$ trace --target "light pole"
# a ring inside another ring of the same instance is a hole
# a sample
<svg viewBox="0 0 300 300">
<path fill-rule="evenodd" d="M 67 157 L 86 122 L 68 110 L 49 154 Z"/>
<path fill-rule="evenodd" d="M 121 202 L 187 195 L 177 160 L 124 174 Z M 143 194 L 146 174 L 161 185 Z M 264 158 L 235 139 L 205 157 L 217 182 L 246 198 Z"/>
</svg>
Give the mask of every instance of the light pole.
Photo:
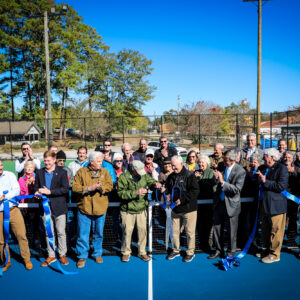
<svg viewBox="0 0 300 300">
<path fill-rule="evenodd" d="M 242 0 L 245 2 L 258 2 L 257 6 L 258 8 L 258 43 L 257 70 L 257 134 L 257 143 L 259 147 L 260 145 L 260 134 L 261 116 L 261 112 L 260 108 L 261 104 L 261 36 L 262 10 L 262 2 L 268 1 L 270 0 Z"/>
</svg>

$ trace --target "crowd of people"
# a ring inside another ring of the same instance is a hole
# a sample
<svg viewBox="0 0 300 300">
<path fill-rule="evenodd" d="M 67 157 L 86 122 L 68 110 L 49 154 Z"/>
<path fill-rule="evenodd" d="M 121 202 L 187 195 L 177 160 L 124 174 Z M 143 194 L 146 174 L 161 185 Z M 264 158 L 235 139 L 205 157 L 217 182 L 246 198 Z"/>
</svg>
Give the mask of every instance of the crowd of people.
<svg viewBox="0 0 300 300">
<path fill-rule="evenodd" d="M 256 135 L 250 132 L 247 136 L 247 147 L 243 149 L 231 148 L 225 151 L 221 143 L 215 144 L 213 154 L 209 156 L 203 155 L 199 149 L 190 149 L 185 163 L 174 147 L 169 146 L 167 137 L 161 135 L 160 142 L 161 147 L 155 151 L 149 148 L 145 139 L 141 139 L 138 150 L 133 152 L 130 143 L 124 143 L 121 148 L 122 153 L 112 151 L 111 141 L 105 139 L 102 150 L 89 152 L 85 146 L 79 147 L 76 160 L 66 166 L 66 154 L 53 145 L 43 154 L 43 162 L 36 158 L 29 143 L 21 144 L 22 157 L 15 161 L 15 168 L 19 179 L 11 172 L 4 170 L 0 160 L 0 257 L 3 264 L 8 252 L 8 262 L 2 271 L 11 267 L 9 248 L 5 241 L 3 228 L 4 216 L 4 201 L 19 195 L 35 195 L 30 199 L 24 199 L 20 202 L 41 202 L 41 196 L 45 196 L 49 199 L 51 215 L 51 228 L 54 235 L 53 248 L 49 242 L 48 231 L 45 230 L 47 250 L 47 256 L 40 267 L 47 267 L 58 259 L 62 265 L 68 265 L 66 228 L 69 197 L 77 206 L 76 254 L 78 268 L 84 268 L 90 251 L 96 263 L 103 263 L 102 250 L 104 225 L 109 202 L 113 201 L 120 202 L 120 207 L 115 209 L 116 219 L 120 218 L 119 225 L 121 229 L 121 262 L 129 262 L 131 254 L 132 233 L 136 226 L 138 235 L 138 257 L 144 261 L 151 259 L 146 250 L 147 236 L 147 211 L 150 193 L 157 189 L 158 200 L 167 199 L 175 203 L 171 216 L 173 235 L 172 251 L 167 255 L 167 259 L 171 260 L 181 255 L 180 236 L 184 228 L 187 240 L 187 249 L 182 261 L 189 262 L 195 258 L 196 238 L 196 230 L 199 238 L 199 247 L 209 254 L 208 259 L 214 259 L 225 256 L 224 229 L 227 225 L 228 242 L 226 256 L 232 257 L 243 247 L 249 236 L 255 221 L 257 207 L 259 207 L 258 223 L 261 227 L 263 243 L 262 247 L 258 246 L 256 233 L 253 243 L 256 253 L 263 263 L 279 262 L 285 232 L 287 236 L 287 247 L 292 248 L 300 248 L 296 243 L 298 224 L 298 204 L 287 199 L 282 192 L 286 191 L 299 197 L 300 193 L 300 149 L 294 154 L 288 151 L 285 140 L 279 140 L 277 149 L 273 148 L 263 151 L 256 146 Z M 35 248 L 40 248 L 40 219 L 46 227 L 46 215 L 42 209 L 26 208 L 20 210 L 14 201 L 9 202 L 11 228 L 19 244 L 21 257 L 27 270 L 31 270 L 33 266 L 30 260 L 30 252 L 24 220 L 31 225 Z M 241 214 L 241 197 L 252 197 L 254 201 L 246 204 L 245 212 Z M 207 203 L 198 205 L 197 201 L 213 199 L 213 205 Z M 56 243 L 59 257 L 55 254 Z M 287 219 L 289 227 L 285 230 Z"/>
</svg>

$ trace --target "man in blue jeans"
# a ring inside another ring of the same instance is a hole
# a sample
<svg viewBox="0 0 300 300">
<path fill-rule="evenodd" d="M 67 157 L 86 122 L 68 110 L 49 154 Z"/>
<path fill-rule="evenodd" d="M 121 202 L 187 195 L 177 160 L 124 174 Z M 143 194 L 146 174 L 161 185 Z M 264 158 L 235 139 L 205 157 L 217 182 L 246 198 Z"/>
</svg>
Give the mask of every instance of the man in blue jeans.
<svg viewBox="0 0 300 300">
<path fill-rule="evenodd" d="M 89 154 L 89 165 L 78 170 L 74 179 L 72 189 L 73 193 L 77 193 L 78 204 L 78 227 L 79 235 L 76 247 L 78 254 L 77 268 L 84 268 L 88 256 L 89 246 L 89 240 L 91 224 L 94 229 L 93 236 L 93 243 L 94 251 L 92 256 L 98 264 L 103 262 L 102 255 L 103 232 L 106 213 L 108 206 L 108 194 L 113 188 L 113 183 L 111 177 L 106 169 L 102 168 L 102 164 L 104 156 L 102 152 L 93 152 Z"/>
</svg>

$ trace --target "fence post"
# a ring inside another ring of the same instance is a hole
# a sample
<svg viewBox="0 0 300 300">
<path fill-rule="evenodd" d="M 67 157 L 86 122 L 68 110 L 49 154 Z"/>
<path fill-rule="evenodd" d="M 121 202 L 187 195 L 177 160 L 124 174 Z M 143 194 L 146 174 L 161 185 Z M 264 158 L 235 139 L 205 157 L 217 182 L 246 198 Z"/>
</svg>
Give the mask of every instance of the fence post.
<svg viewBox="0 0 300 300">
<path fill-rule="evenodd" d="M 238 114 L 236 114 L 236 145 L 238 148 L 240 143 L 239 130 L 239 125 Z"/>
<path fill-rule="evenodd" d="M 200 126 L 201 117 L 199 113 L 198 118 L 198 142 L 199 152 L 201 148 L 201 124 Z"/>
<path fill-rule="evenodd" d="M 122 116 L 122 133 L 123 145 L 125 143 L 125 139 L 124 124 L 124 116 Z"/>
<path fill-rule="evenodd" d="M 254 128 L 253 126 L 253 132 L 256 132 L 256 114 L 253 114 L 253 124 Z"/>
<path fill-rule="evenodd" d="M 272 113 L 270 113 L 270 148 L 272 148 Z"/>
<path fill-rule="evenodd" d="M 9 126 L 10 140 L 10 146 L 11 156 L 11 160 L 13 160 L 13 155 L 12 150 L 13 152 L 12 145 L 12 138 L 11 125 L 11 121 L 9 121 Z"/>
<path fill-rule="evenodd" d="M 84 138 L 85 148 L 86 146 L 86 118 L 84 118 Z"/>
<path fill-rule="evenodd" d="M 161 136 L 163 136 L 163 116 L 161 116 Z"/>
<path fill-rule="evenodd" d="M 287 150 L 289 150 L 288 135 L 289 137 L 289 111 L 286 112 L 287 120 L 287 124 L 286 124 L 287 126 L 286 129 L 287 127 L 286 132 L 286 140 Z"/>
</svg>

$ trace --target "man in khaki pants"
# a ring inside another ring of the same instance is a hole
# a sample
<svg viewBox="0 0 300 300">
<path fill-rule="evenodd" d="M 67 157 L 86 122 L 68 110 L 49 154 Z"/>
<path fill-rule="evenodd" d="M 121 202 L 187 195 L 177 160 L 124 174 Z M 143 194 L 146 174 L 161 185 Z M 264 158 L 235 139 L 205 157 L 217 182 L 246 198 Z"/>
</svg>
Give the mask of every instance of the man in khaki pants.
<svg viewBox="0 0 300 300">
<path fill-rule="evenodd" d="M 151 259 L 147 254 L 146 250 L 147 234 L 147 209 L 148 205 L 147 192 L 147 188 L 153 187 L 160 188 L 161 184 L 156 182 L 150 175 L 146 173 L 144 164 L 140 161 L 136 160 L 132 162 L 132 168 L 119 176 L 117 192 L 121 200 L 121 207 L 122 229 L 123 233 L 121 250 L 122 256 L 122 262 L 129 262 L 131 251 L 131 240 L 132 234 L 135 224 L 137 224 L 138 238 L 138 257 L 144 261 L 148 261 Z"/>
<path fill-rule="evenodd" d="M 2 201 L 5 199 L 10 199 L 14 197 L 19 195 L 20 191 L 19 185 L 15 176 L 12 172 L 6 171 L 3 170 L 3 165 L 0 159 L 0 254 L 2 262 L 6 261 L 5 260 L 4 249 L 4 243 L 3 220 L 3 214 L 4 205 Z M 16 237 L 18 241 L 21 255 L 24 261 L 25 267 L 28 270 L 32 270 L 33 266 L 30 260 L 30 252 L 26 235 L 26 231 L 24 221 L 21 213 L 18 207 L 17 207 L 11 202 L 9 203 L 10 211 L 10 226 Z M 3 273 L 11 266 L 9 249 L 7 244 L 6 246 L 9 256 L 7 265 L 3 269 Z M 5 196 L 3 193 L 4 191 L 9 191 Z"/>
<path fill-rule="evenodd" d="M 280 253 L 284 236 L 287 207 L 287 199 L 281 192 L 287 188 L 288 184 L 288 170 L 286 166 L 279 162 L 280 158 L 280 154 L 278 150 L 273 148 L 264 150 L 264 158 L 263 156 L 264 163 L 268 170 L 265 174 L 258 172 L 260 182 L 262 183 L 263 189 L 263 201 L 264 213 L 262 227 L 264 246 L 267 249 L 260 255 L 263 263 L 271 263 L 280 261 Z"/>
<path fill-rule="evenodd" d="M 181 197 L 177 189 L 174 192 L 174 199 L 176 206 L 173 210 L 171 215 L 172 219 L 173 235 L 174 242 L 173 247 L 173 251 L 166 257 L 169 261 L 180 255 L 180 224 L 182 219 L 184 226 L 187 239 L 187 248 L 186 255 L 183 259 L 184 262 L 189 262 L 193 260 L 195 247 L 195 234 L 197 218 L 197 197 L 199 192 L 199 188 L 197 180 L 194 174 L 183 167 L 183 161 L 181 156 L 173 156 L 171 160 L 172 167 L 174 172 L 169 175 L 166 182 L 166 194 L 172 196 L 172 189 L 177 185 L 181 191 Z M 163 187 L 162 192 L 165 191 Z"/>
</svg>

